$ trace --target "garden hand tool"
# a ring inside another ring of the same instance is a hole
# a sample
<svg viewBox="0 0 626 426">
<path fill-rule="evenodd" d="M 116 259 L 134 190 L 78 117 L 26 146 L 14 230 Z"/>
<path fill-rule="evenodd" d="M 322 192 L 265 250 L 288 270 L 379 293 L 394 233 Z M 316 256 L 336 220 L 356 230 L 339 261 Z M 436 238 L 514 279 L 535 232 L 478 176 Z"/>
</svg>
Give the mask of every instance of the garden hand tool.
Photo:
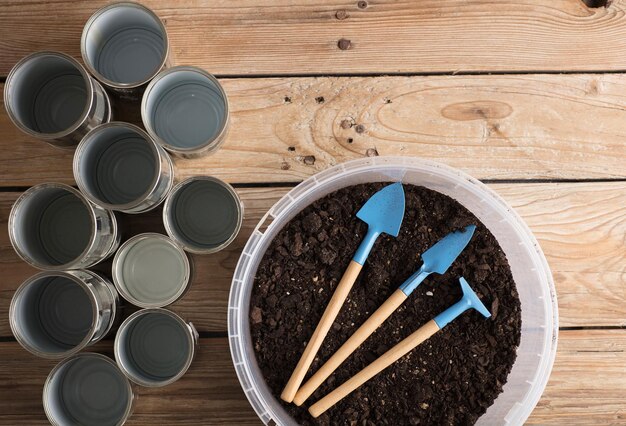
<svg viewBox="0 0 626 426">
<path fill-rule="evenodd" d="M 281 395 L 282 399 L 287 402 L 292 401 L 331 326 L 339 312 L 344 302 L 376 240 L 381 233 L 385 233 L 397 237 L 404 216 L 405 202 L 404 191 L 401 183 L 395 183 L 385 187 L 373 195 L 361 208 L 355 215 L 369 226 L 366 234 L 338 285 L 313 334 Z"/>
<path fill-rule="evenodd" d="M 471 288 L 464 278 L 460 278 L 460 282 L 463 293 L 462 299 L 435 317 L 385 353 L 350 379 L 310 407 L 309 413 L 316 418 L 364 383 L 389 366 L 440 330 L 468 309 L 475 309 L 485 317 L 491 317 L 490 313 Z"/>
<path fill-rule="evenodd" d="M 420 284 L 428 276 L 432 273 L 444 274 L 450 266 L 467 245 L 472 237 L 475 230 L 475 225 L 469 225 L 461 230 L 448 234 L 425 252 L 421 256 L 423 263 L 419 270 L 409 277 L 352 335 L 332 356 L 297 392 L 293 402 L 297 405 L 301 405 L 372 333 L 395 311 Z"/>
</svg>

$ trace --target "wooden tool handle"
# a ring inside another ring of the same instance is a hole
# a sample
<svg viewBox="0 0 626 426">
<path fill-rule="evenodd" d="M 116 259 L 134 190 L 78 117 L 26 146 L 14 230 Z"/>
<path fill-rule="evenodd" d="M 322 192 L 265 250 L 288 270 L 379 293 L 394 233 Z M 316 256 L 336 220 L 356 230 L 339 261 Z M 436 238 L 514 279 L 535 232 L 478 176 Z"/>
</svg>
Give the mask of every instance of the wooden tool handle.
<svg viewBox="0 0 626 426">
<path fill-rule="evenodd" d="M 314 418 L 320 415 L 371 378 L 386 368 L 437 332 L 439 328 L 433 319 L 389 350 L 369 365 L 347 381 L 309 408 L 310 413 Z"/>
<path fill-rule="evenodd" d="M 346 298 L 361 270 L 362 265 L 352 260 L 348 266 L 318 324 L 300 359 L 283 391 L 280 398 L 287 402 L 292 402 L 294 397 L 317 353 L 322 343 L 339 312 Z"/>
<path fill-rule="evenodd" d="M 374 312 L 330 358 L 298 391 L 293 401 L 297 405 L 301 405 L 350 355 L 403 303 L 407 297 L 403 291 L 398 289 Z"/>
</svg>

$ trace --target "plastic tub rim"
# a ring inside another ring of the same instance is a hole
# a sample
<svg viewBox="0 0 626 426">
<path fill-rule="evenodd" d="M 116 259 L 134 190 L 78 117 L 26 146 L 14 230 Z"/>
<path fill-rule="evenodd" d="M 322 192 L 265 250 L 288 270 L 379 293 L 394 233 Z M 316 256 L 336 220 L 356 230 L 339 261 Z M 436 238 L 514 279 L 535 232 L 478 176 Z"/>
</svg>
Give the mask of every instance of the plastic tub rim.
<svg viewBox="0 0 626 426">
<path fill-rule="evenodd" d="M 534 263 L 540 267 L 546 285 L 542 286 L 544 296 L 544 306 L 546 310 L 546 333 L 543 343 L 544 354 L 533 378 L 531 387 L 522 400 L 515 403 L 505 417 L 505 422 L 509 424 L 523 424 L 530 415 L 542 395 L 550 376 L 556 354 L 558 338 L 558 308 L 553 277 L 546 259 L 536 239 L 524 221 L 498 194 L 481 182 L 462 171 L 443 164 L 417 157 L 383 156 L 353 160 L 339 164 L 310 177 L 292 189 L 271 207 L 258 223 L 243 250 L 233 277 L 229 299 L 228 322 L 229 345 L 236 372 L 246 396 L 260 419 L 266 424 L 271 420 L 276 421 L 276 415 L 265 395 L 253 386 L 246 388 L 247 384 L 253 383 L 252 369 L 258 367 L 254 356 L 247 360 L 244 355 L 246 348 L 241 336 L 243 323 L 240 318 L 241 307 L 245 297 L 242 287 L 243 283 L 241 277 L 247 276 L 251 271 L 250 254 L 258 247 L 267 232 L 279 225 L 273 220 L 262 233 L 260 230 L 269 218 L 274 219 L 288 211 L 296 200 L 307 195 L 309 187 L 315 185 L 328 184 L 343 178 L 346 172 L 363 171 L 374 167 L 379 172 L 385 169 L 417 167 L 423 171 L 427 170 L 431 175 L 437 174 L 444 175 L 457 181 L 457 186 L 463 185 L 474 193 L 477 188 L 494 201 L 493 208 L 502 214 L 509 222 L 526 245 Z"/>
</svg>

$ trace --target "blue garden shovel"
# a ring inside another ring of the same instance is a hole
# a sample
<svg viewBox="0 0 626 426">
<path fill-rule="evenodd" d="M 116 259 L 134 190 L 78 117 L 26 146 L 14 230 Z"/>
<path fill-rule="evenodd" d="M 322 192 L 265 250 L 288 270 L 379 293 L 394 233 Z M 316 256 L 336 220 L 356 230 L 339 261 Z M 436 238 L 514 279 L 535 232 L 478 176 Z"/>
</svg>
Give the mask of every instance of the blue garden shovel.
<svg viewBox="0 0 626 426">
<path fill-rule="evenodd" d="M 444 274 L 467 245 L 472 237 L 475 230 L 475 225 L 469 225 L 461 230 L 448 234 L 421 255 L 423 263 L 420 268 L 413 274 L 377 309 L 297 392 L 293 401 L 297 405 L 301 405 L 357 348 L 388 318 L 431 273 Z"/>
<path fill-rule="evenodd" d="M 369 365 L 340 386 L 310 407 L 309 412 L 313 417 L 317 417 L 323 413 L 364 383 L 389 366 L 433 335 L 455 319 L 468 309 L 475 309 L 485 317 L 491 317 L 490 313 L 471 288 L 464 278 L 460 278 L 460 282 L 463 293 L 462 299 L 428 322 L 385 353 Z"/>
<path fill-rule="evenodd" d="M 387 186 L 376 193 L 363 205 L 356 215 L 360 219 L 368 224 L 368 230 L 338 285 L 313 334 L 281 395 L 281 399 L 287 402 L 292 402 L 294 397 L 318 351 L 331 326 L 335 320 L 347 296 L 358 276 L 376 240 L 381 233 L 385 233 L 397 237 L 404 216 L 405 204 L 404 190 L 401 183 L 396 183 Z"/>
</svg>

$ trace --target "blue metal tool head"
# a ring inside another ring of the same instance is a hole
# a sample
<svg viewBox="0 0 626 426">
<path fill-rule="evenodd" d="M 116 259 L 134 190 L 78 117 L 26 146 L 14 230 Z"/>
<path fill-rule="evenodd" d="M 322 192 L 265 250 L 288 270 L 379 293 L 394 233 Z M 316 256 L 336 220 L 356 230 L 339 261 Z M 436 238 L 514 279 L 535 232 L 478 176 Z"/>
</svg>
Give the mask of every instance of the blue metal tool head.
<svg viewBox="0 0 626 426">
<path fill-rule="evenodd" d="M 356 215 L 359 219 L 368 224 L 370 230 L 380 233 L 385 233 L 397 237 L 404 216 L 405 206 L 405 198 L 402 184 L 398 182 L 387 186 L 375 193 L 361 208 Z"/>
<path fill-rule="evenodd" d="M 475 225 L 469 225 L 461 230 L 450 233 L 443 238 L 421 255 L 423 263 L 422 270 L 432 273 L 444 274 L 454 261 L 467 245 L 472 237 L 476 227 Z"/>
<path fill-rule="evenodd" d="M 468 305 L 468 309 L 472 308 L 476 310 L 480 313 L 486 318 L 489 318 L 491 315 L 489 311 L 478 297 L 465 279 L 461 276 L 460 281 L 461 287 L 463 292 L 463 296 L 462 300 Z"/>
<path fill-rule="evenodd" d="M 470 309 L 475 309 L 485 317 L 488 318 L 492 315 L 484 305 L 463 277 L 461 277 L 460 282 L 463 293 L 462 299 L 435 317 L 434 320 L 440 329 L 444 327 L 466 311 Z"/>
</svg>

